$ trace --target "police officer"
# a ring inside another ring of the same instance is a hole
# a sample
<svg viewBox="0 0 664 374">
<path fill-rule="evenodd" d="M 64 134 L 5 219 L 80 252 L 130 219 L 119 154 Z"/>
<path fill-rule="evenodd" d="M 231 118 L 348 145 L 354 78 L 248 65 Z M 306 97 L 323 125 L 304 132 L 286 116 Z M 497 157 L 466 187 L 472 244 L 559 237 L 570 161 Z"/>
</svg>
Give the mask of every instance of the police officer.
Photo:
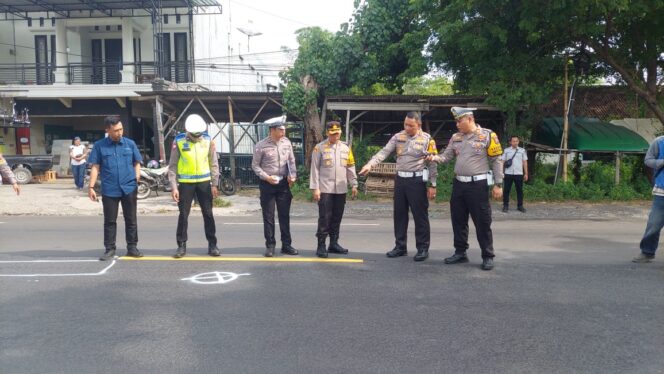
<svg viewBox="0 0 664 374">
<path fill-rule="evenodd" d="M 312 154 L 310 174 L 310 186 L 314 200 L 318 202 L 319 210 L 318 228 L 316 234 L 318 241 L 316 256 L 327 259 L 328 253 L 347 254 L 348 250 L 342 247 L 338 242 L 340 230 L 340 224 L 342 219 L 349 183 L 352 187 L 352 198 L 356 198 L 358 186 L 353 153 L 351 148 L 345 143 L 340 141 L 342 131 L 340 123 L 336 121 L 331 121 L 326 125 L 328 138 L 314 147 Z M 330 238 L 330 243 L 327 250 L 325 244 L 328 234 Z"/>
<path fill-rule="evenodd" d="M 297 178 L 293 148 L 289 139 L 285 137 L 286 126 L 283 122 L 270 123 L 269 136 L 256 144 L 252 160 L 252 168 L 261 181 L 259 182 L 260 200 L 263 215 L 264 233 L 266 248 L 265 257 L 273 257 L 275 253 L 275 224 L 274 220 L 275 204 L 278 214 L 282 244 L 281 253 L 289 255 L 298 255 L 298 251 L 292 247 L 292 240 L 290 230 L 290 209 L 292 198 L 290 188 Z"/>
<path fill-rule="evenodd" d="M 468 215 L 472 216 L 483 257 L 482 269 L 490 271 L 493 267 L 493 259 L 494 255 L 491 225 L 491 210 L 488 194 L 489 179 L 493 176 L 496 183 L 493 187 L 492 194 L 495 199 L 500 199 L 502 192 L 501 184 L 503 177 L 502 162 L 500 158 L 502 151 L 497 135 L 491 130 L 482 128 L 474 122 L 473 108 L 452 107 L 452 113 L 459 131 L 453 135 L 446 149 L 441 155 L 428 157 L 428 159 L 440 163 L 449 162 L 456 157 L 455 172 L 456 176 L 453 185 L 451 201 L 451 215 L 454 237 L 455 254 L 445 259 L 445 264 L 452 264 L 469 262 L 466 253 L 468 246 Z M 493 175 L 489 173 L 489 163 L 493 171 Z"/>
<path fill-rule="evenodd" d="M 383 149 L 376 154 L 361 170 L 359 174 L 364 175 L 368 174 L 373 166 L 383 161 L 392 153 L 396 151 L 396 165 L 397 173 L 395 181 L 393 213 L 395 241 L 395 246 L 393 250 L 389 251 L 386 255 L 391 258 L 407 255 L 407 244 L 408 208 L 412 213 L 415 223 L 415 229 L 417 253 L 413 260 L 418 261 L 423 261 L 427 259 L 430 242 L 430 228 L 428 214 L 428 199 L 435 198 L 437 171 L 436 167 L 427 168 L 426 155 L 437 154 L 435 142 L 430 135 L 421 130 L 421 120 L 419 114 L 415 112 L 409 112 L 404 121 L 404 130 L 394 135 Z"/>
<path fill-rule="evenodd" d="M 169 163 L 168 175 L 172 190 L 172 199 L 178 203 L 179 215 L 176 234 L 177 248 L 174 258 L 180 258 L 186 255 L 186 249 L 188 221 L 193 199 L 195 195 L 200 205 L 204 221 L 204 227 L 206 238 L 208 242 L 208 255 L 213 256 L 221 256 L 217 245 L 216 228 L 213 213 L 213 199 L 218 196 L 218 189 L 219 167 L 214 143 L 206 132 L 207 124 L 201 116 L 194 114 L 187 117 L 185 124 L 186 132 L 177 135 L 173 143 Z"/>
<path fill-rule="evenodd" d="M 20 187 L 18 184 L 14 174 L 4 158 L 0 153 L 0 186 L 2 183 L 2 178 L 7 178 L 13 189 L 17 195 L 20 195 Z"/>
</svg>

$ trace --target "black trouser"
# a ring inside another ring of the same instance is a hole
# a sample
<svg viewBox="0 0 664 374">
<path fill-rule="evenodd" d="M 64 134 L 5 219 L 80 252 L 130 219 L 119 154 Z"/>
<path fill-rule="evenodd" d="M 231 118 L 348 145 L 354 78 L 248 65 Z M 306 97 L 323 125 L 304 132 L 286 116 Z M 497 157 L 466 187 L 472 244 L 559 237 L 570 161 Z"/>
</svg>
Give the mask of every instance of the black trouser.
<svg viewBox="0 0 664 374">
<path fill-rule="evenodd" d="M 318 228 L 316 236 L 320 238 L 325 238 L 328 234 L 332 237 L 338 238 L 340 231 L 340 226 L 344 211 L 346 200 L 346 194 L 341 194 L 321 193 L 320 199 L 318 203 L 319 211 Z"/>
<path fill-rule="evenodd" d="M 468 235 L 469 231 L 468 220 L 469 214 L 473 221 L 476 229 L 477 238 L 482 252 L 482 258 L 494 258 L 494 253 L 491 226 L 492 219 L 488 191 L 487 181 L 483 180 L 472 182 L 461 182 L 455 179 L 454 181 L 452 195 L 450 202 L 452 223 L 454 236 L 454 245 L 456 254 L 465 254 L 469 247 L 468 240 Z"/>
<path fill-rule="evenodd" d="M 125 232 L 127 247 L 128 250 L 136 249 L 138 240 L 137 229 L 137 190 L 131 193 L 118 197 L 102 196 L 102 200 L 104 217 L 104 246 L 107 251 L 116 249 L 117 220 L 119 204 L 121 203 L 125 225 Z"/>
<path fill-rule="evenodd" d="M 179 195 L 179 201 L 178 205 L 179 211 L 179 215 L 176 236 L 177 243 L 187 242 L 188 238 L 188 220 L 194 196 L 196 197 L 201 208 L 204 221 L 204 227 L 206 238 L 210 247 L 216 246 L 217 244 L 215 219 L 214 221 L 211 186 L 209 181 L 194 183 L 180 183 L 178 187 Z"/>
<path fill-rule="evenodd" d="M 523 175 L 515 175 L 505 174 L 503 181 L 503 206 L 508 208 L 509 204 L 509 197 L 512 185 L 513 182 L 516 188 L 517 198 L 517 207 L 523 207 Z"/>
<path fill-rule="evenodd" d="M 426 184 L 421 177 L 404 178 L 397 176 L 395 181 L 393 218 L 394 222 L 395 246 L 398 249 L 407 250 L 407 234 L 409 219 L 408 213 L 409 207 L 413 217 L 415 225 L 416 247 L 419 250 L 428 250 L 430 245 L 430 229 L 428 213 L 429 202 L 427 196 Z"/>
<path fill-rule="evenodd" d="M 274 248 L 276 244 L 275 235 L 275 223 L 274 219 L 275 205 L 278 213 L 282 245 L 291 245 L 290 222 L 290 208 L 292 199 L 292 195 L 286 179 L 285 177 L 276 185 L 272 185 L 262 180 L 259 182 L 260 200 L 262 210 L 264 229 L 264 235 L 266 242 L 266 247 Z"/>
</svg>

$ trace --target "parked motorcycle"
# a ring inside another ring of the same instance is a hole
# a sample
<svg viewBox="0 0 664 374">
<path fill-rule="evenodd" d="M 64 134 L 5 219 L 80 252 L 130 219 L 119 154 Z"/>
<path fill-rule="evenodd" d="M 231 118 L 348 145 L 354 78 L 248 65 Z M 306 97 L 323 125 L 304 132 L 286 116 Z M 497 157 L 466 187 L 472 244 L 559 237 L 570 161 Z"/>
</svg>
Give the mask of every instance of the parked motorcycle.
<svg viewBox="0 0 664 374">
<path fill-rule="evenodd" d="M 137 199 L 144 199 L 150 196 L 151 192 L 154 191 L 158 195 L 159 191 L 166 192 L 171 192 L 171 187 L 168 178 L 168 166 L 157 168 L 149 168 L 145 167 L 141 168 L 141 179 L 138 184 Z"/>
<path fill-rule="evenodd" d="M 87 163 L 86 170 L 86 175 L 84 178 L 84 191 L 87 191 L 89 187 L 90 183 L 90 175 L 91 165 Z M 97 195 L 101 193 L 101 182 L 99 177 L 98 177 L 95 184 L 94 189 Z"/>
</svg>

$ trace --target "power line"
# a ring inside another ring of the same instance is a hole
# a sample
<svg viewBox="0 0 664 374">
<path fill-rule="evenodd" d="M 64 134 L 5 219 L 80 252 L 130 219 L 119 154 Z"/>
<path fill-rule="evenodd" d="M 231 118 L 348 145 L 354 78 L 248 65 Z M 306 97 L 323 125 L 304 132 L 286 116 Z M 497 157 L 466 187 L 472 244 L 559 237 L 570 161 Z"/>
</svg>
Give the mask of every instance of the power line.
<svg viewBox="0 0 664 374">
<path fill-rule="evenodd" d="M 313 27 L 314 25 L 309 24 L 296 20 L 272 13 L 259 8 L 253 7 L 234 0 L 228 0 L 231 2 L 244 7 L 269 15 L 273 17 L 282 19 L 308 27 Z"/>
</svg>

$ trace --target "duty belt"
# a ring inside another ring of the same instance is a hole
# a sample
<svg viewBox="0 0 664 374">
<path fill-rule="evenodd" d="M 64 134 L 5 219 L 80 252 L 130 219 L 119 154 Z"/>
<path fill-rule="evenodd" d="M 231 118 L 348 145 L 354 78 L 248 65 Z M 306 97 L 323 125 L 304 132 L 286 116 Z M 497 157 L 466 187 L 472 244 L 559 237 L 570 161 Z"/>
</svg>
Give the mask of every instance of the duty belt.
<svg viewBox="0 0 664 374">
<path fill-rule="evenodd" d="M 481 174 L 473 176 L 456 176 L 456 179 L 461 182 L 467 183 L 476 181 L 485 180 L 488 178 L 488 174 L 486 172 L 485 174 Z"/>
<path fill-rule="evenodd" d="M 423 176 L 423 172 L 422 171 L 414 172 L 398 171 L 397 174 L 400 177 L 404 178 L 421 177 Z"/>
</svg>

